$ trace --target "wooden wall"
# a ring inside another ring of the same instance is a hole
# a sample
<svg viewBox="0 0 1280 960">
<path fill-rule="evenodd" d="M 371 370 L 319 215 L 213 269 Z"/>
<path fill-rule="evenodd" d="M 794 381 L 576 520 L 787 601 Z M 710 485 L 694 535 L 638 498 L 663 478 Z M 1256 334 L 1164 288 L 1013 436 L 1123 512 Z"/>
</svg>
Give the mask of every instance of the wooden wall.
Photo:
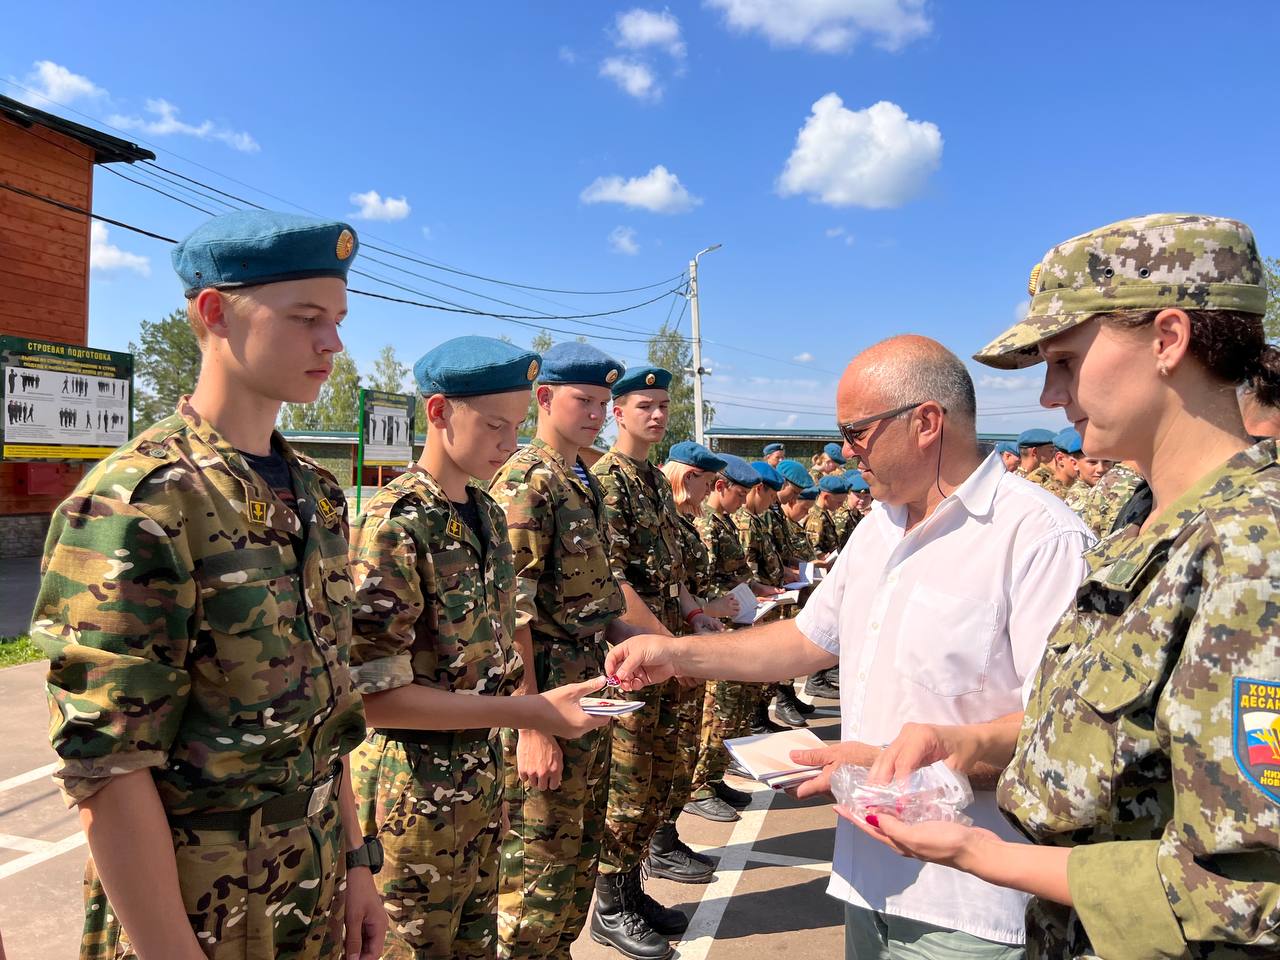
<svg viewBox="0 0 1280 960">
<path fill-rule="evenodd" d="M 88 218 L 0 189 L 0 329 L 2 333 L 79 344 L 87 343 L 90 229 Z M 92 208 L 93 150 L 77 142 L 42 127 L 25 128 L 0 116 L 0 181 L 88 210 Z M 84 472 L 81 465 L 58 466 L 60 477 L 52 493 L 28 495 L 18 476 L 28 469 L 22 464 L 0 463 L 0 515 L 50 514 Z"/>
</svg>

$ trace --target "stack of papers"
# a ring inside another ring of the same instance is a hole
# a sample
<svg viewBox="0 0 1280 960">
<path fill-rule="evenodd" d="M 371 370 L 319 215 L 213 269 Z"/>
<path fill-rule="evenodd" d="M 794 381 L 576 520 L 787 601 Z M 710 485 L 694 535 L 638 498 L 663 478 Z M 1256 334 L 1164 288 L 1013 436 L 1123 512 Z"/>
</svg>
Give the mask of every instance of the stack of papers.
<svg viewBox="0 0 1280 960">
<path fill-rule="evenodd" d="M 794 750 L 822 749 L 828 746 L 809 729 L 793 729 L 787 731 L 724 740 L 724 744 L 734 758 L 758 781 L 776 789 L 782 789 L 815 777 L 822 770 L 821 766 L 799 766 L 790 759 L 790 753 Z"/>
<path fill-rule="evenodd" d="M 753 624 L 780 605 L 793 604 L 798 603 L 798 591 L 785 592 L 766 599 L 758 599 L 745 583 L 739 583 L 729 595 L 738 599 L 740 611 L 733 619 L 734 623 L 744 625 Z"/>
<path fill-rule="evenodd" d="M 580 702 L 581 709 L 587 714 L 595 716 L 621 716 L 637 711 L 645 705 L 644 701 L 634 701 L 592 697 L 583 697 Z"/>
<path fill-rule="evenodd" d="M 826 569 L 817 566 L 812 562 L 805 561 L 800 563 L 799 572 L 800 580 L 815 584 L 826 576 Z M 829 567 L 838 556 L 839 550 L 833 550 L 825 557 L 819 559 Z M 787 584 L 788 587 L 798 586 L 799 581 L 795 584 Z"/>
</svg>

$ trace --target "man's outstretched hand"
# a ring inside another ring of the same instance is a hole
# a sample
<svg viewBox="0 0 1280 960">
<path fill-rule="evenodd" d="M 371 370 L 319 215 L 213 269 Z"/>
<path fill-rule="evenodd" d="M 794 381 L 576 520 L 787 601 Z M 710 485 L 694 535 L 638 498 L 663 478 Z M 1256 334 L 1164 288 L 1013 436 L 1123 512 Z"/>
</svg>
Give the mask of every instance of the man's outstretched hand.
<svg viewBox="0 0 1280 960">
<path fill-rule="evenodd" d="M 632 691 L 670 679 L 678 673 L 676 661 L 678 652 L 676 638 L 653 635 L 638 635 L 630 638 L 611 648 L 606 657 L 605 672 L 611 681 L 616 680 L 619 688 L 625 691 Z"/>
</svg>

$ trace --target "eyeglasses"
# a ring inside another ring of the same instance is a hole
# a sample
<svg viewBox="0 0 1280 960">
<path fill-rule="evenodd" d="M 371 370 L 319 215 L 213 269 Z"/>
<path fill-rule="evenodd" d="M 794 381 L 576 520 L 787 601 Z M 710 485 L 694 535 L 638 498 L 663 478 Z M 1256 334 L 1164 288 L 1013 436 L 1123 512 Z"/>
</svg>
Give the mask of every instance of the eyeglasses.
<svg viewBox="0 0 1280 960">
<path fill-rule="evenodd" d="M 886 412 L 881 413 L 855 421 L 837 424 L 838 429 L 845 442 L 852 446 L 859 445 L 873 426 L 882 421 L 895 418 L 929 401 L 918 401 L 907 404 Z"/>
</svg>

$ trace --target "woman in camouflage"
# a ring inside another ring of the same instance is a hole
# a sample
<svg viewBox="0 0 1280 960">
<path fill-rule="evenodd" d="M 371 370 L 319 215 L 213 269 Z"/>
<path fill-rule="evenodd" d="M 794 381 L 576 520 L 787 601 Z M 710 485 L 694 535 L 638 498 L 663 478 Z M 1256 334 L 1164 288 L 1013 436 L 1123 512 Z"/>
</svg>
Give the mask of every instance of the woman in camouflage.
<svg viewBox="0 0 1280 960">
<path fill-rule="evenodd" d="M 1280 384 L 1280 351 L 1264 342 L 1264 278 L 1251 231 L 1239 222 L 1207 216 L 1153 215 L 1107 226 L 1054 247 L 1032 274 L 1032 305 L 1025 319 L 976 355 L 981 362 L 1007 369 L 1047 362 L 1043 405 L 1063 408 L 1081 433 L 1088 456 L 1134 460 L 1149 483 L 1149 494 L 1126 507 L 1121 526 L 1089 552 L 1090 572 L 1051 637 L 1023 716 L 967 727 L 908 726 L 877 762 L 872 774 L 887 778 L 939 758 L 962 767 L 1007 764 L 999 785 L 1000 806 L 1034 845 L 1005 843 L 983 830 L 942 822 L 905 825 L 885 813 L 861 827 L 906 855 L 949 865 L 1034 895 L 1027 914 L 1027 950 L 1030 957 L 1276 957 L 1280 952 L 1280 636 L 1276 618 L 1276 587 L 1280 580 L 1280 477 L 1274 440 L 1252 441 L 1235 406 L 1237 384 L 1274 394 Z"/>
</svg>

